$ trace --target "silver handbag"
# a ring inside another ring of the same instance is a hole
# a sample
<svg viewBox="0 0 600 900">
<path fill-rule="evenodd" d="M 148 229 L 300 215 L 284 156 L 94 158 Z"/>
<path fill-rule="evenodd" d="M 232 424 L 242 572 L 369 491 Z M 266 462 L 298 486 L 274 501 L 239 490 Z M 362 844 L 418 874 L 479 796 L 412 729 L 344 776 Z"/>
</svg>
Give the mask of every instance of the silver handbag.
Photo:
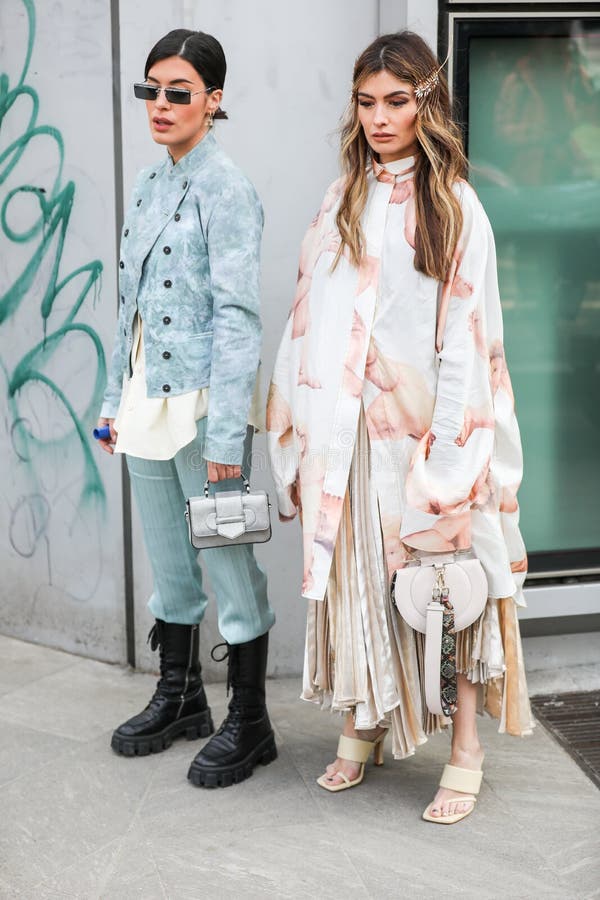
<svg viewBox="0 0 600 900">
<path fill-rule="evenodd" d="M 271 505 L 266 491 L 251 491 L 248 480 L 241 475 L 245 489 L 237 491 L 217 491 L 213 496 L 209 496 L 209 480 L 204 485 L 204 496 L 190 498 L 186 500 L 186 509 L 185 514 L 188 524 L 190 544 L 196 549 L 202 549 L 253 543 L 262 543 L 268 541 L 271 537 L 270 509 Z"/>
<path fill-rule="evenodd" d="M 392 583 L 392 602 L 407 623 L 414 629 L 425 634 L 425 693 L 428 709 L 435 714 L 449 716 L 456 712 L 456 633 L 472 624 L 484 610 L 488 595 L 488 583 L 481 564 L 470 551 L 458 551 L 454 553 L 424 556 L 395 571 Z"/>
</svg>

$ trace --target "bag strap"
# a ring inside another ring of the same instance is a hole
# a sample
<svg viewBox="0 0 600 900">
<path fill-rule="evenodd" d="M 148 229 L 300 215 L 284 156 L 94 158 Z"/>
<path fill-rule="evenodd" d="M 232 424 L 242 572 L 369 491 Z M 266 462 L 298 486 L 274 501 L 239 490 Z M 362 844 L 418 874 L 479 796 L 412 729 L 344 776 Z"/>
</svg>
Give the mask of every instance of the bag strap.
<svg viewBox="0 0 600 900">
<path fill-rule="evenodd" d="M 431 600 L 427 607 L 425 646 L 425 694 L 427 706 L 432 713 L 449 717 L 456 712 L 457 689 L 456 678 L 456 634 L 454 628 L 454 612 L 449 596 L 449 590 L 445 582 L 445 565 L 435 565 L 436 577 Z"/>
<path fill-rule="evenodd" d="M 425 657 L 425 695 L 427 707 L 432 714 L 443 715 L 440 699 L 440 677 L 441 649 L 443 633 L 443 615 L 444 609 L 441 603 L 437 603 L 432 601 L 428 604 L 426 618 Z"/>
<path fill-rule="evenodd" d="M 243 481 L 243 486 L 247 494 L 251 493 L 250 492 L 250 485 L 249 481 L 243 473 L 238 478 Z M 207 478 L 204 487 L 204 495 L 207 499 L 209 495 L 209 487 L 211 483 Z"/>
</svg>

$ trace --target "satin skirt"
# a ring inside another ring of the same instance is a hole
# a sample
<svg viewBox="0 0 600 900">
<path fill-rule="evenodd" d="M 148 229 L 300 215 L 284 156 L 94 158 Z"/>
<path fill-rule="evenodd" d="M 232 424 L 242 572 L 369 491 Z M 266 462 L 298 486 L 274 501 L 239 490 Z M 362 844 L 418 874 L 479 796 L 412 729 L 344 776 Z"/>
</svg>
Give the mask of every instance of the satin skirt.
<svg viewBox="0 0 600 900">
<path fill-rule="evenodd" d="M 369 476 L 370 459 L 368 435 L 364 415 L 361 409 L 356 442 L 327 591 L 323 601 L 309 600 L 308 607 L 302 698 L 338 712 L 352 712 L 357 731 L 383 725 L 391 727 L 393 755 L 399 760 L 413 754 L 418 746 L 450 723 L 449 719 L 428 713 L 424 695 L 424 637 L 406 624 L 391 602 L 389 577 L 384 560 L 383 541 L 376 488 Z M 529 704 L 516 606 L 512 598 L 489 599 L 480 620 L 457 634 L 457 670 L 479 686 L 479 712 L 487 711 L 499 719 L 499 731 L 521 736 L 531 733 L 533 721 Z"/>
</svg>

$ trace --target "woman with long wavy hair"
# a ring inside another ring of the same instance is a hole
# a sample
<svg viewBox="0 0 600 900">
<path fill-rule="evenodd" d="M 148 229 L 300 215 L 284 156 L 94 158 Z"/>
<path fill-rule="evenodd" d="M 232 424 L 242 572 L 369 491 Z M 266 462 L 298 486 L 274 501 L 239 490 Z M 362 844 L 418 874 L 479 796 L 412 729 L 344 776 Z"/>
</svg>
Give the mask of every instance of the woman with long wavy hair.
<svg viewBox="0 0 600 900">
<path fill-rule="evenodd" d="M 483 707 L 500 719 L 500 730 L 522 736 L 532 729 L 517 618 L 527 561 L 519 530 L 516 493 L 521 477 L 521 448 L 503 347 L 493 236 L 487 218 L 467 177 L 459 131 L 452 119 L 447 86 L 437 59 L 419 36 L 404 32 L 377 38 L 355 63 L 351 100 L 341 132 L 343 176 L 331 186 L 303 242 L 296 295 L 277 358 L 269 398 L 267 427 L 281 518 L 290 519 L 300 510 L 304 545 L 304 596 L 309 601 L 302 697 L 346 714 L 336 759 L 317 781 L 325 790 L 336 791 L 360 784 L 370 752 L 382 763 L 384 736 L 391 730 L 393 756 L 402 760 L 430 736 L 452 722 L 451 755 L 436 795 L 423 814 L 428 821 L 450 825 L 472 812 L 482 775 L 483 752 L 476 727 L 476 710 Z M 479 559 L 487 578 L 488 596 L 482 616 L 455 636 L 456 702 L 445 716 L 429 712 L 424 694 L 424 642 L 392 606 L 390 587 L 394 572 L 420 557 L 451 558 L 458 551 L 469 551 Z"/>
</svg>

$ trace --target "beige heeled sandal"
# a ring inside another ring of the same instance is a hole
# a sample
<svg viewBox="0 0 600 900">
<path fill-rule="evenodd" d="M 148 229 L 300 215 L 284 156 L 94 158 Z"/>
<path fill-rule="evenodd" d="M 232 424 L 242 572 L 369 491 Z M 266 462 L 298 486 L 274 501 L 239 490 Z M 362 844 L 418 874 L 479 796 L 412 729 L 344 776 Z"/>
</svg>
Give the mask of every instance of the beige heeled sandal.
<svg viewBox="0 0 600 900">
<path fill-rule="evenodd" d="M 383 750 L 383 743 L 387 732 L 387 728 L 373 741 L 369 741 L 352 738 L 341 735 L 338 742 L 337 757 L 352 762 L 360 763 L 360 769 L 358 777 L 352 781 L 340 770 L 329 776 L 325 773 L 316 780 L 319 785 L 330 792 L 335 792 L 347 789 L 359 785 L 362 781 L 364 776 L 365 764 L 373 750 L 374 756 L 374 765 L 382 766 L 384 761 Z M 330 779 L 338 776 L 344 780 L 338 784 L 331 784 Z"/>
<path fill-rule="evenodd" d="M 440 781 L 440 787 L 464 793 L 465 797 L 455 798 L 449 802 L 470 803 L 470 807 L 466 811 L 445 816 L 432 816 L 431 812 L 434 807 L 434 800 L 428 806 L 421 817 L 426 821 L 441 824 L 453 824 L 463 819 L 473 811 L 480 788 L 483 772 L 465 769 L 447 764 L 444 768 L 442 777 Z"/>
</svg>

